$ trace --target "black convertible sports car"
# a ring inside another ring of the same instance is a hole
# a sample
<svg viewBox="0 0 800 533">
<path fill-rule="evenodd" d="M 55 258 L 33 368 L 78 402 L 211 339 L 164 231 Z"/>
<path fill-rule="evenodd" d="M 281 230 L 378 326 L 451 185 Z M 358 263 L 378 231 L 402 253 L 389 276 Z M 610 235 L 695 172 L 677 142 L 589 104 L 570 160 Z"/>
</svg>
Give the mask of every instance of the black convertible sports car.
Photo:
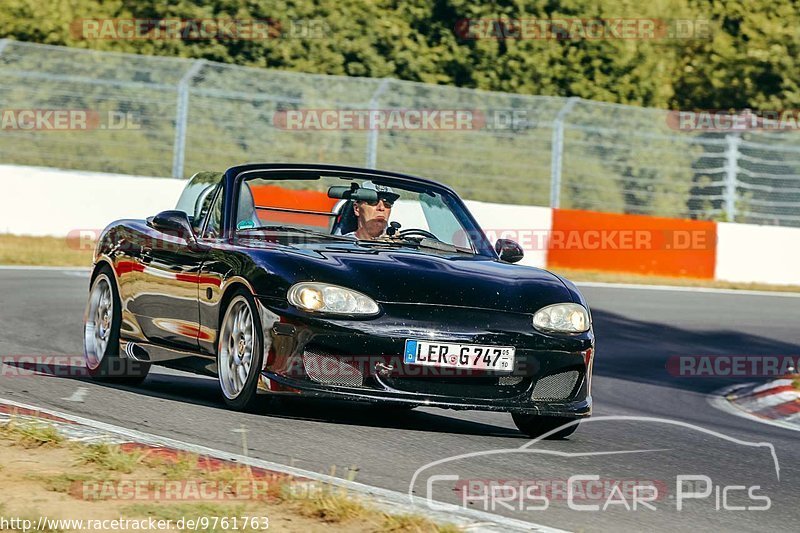
<svg viewBox="0 0 800 533">
<path fill-rule="evenodd" d="M 520 246 L 502 238 L 493 247 L 456 193 L 440 183 L 396 173 L 348 167 L 289 164 L 247 164 L 220 173 L 200 172 L 189 181 L 175 210 L 162 212 L 146 220 L 117 220 L 102 232 L 95 254 L 84 332 L 85 362 L 93 377 L 132 383 L 144 380 L 152 363 L 217 376 L 225 402 L 233 409 L 251 409 L 258 393 L 349 400 L 402 409 L 422 406 L 511 412 L 519 429 L 530 436 L 564 437 L 578 426 L 560 426 L 591 413 L 590 385 L 594 339 L 587 303 L 572 283 L 546 270 L 511 264 L 523 258 Z"/>
</svg>

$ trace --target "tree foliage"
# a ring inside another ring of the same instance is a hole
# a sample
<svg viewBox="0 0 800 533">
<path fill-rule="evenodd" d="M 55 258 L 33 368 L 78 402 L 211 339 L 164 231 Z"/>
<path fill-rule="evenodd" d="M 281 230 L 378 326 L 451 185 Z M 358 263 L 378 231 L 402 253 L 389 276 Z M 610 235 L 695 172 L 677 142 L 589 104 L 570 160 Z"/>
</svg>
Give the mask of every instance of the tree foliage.
<svg viewBox="0 0 800 533">
<path fill-rule="evenodd" d="M 580 97 L 616 103 L 665 108 L 758 108 L 785 109 L 800 105 L 800 68 L 800 32 L 795 31 L 800 17 L 797 0 L 651 0 L 499 0 L 483 3 L 461 0 L 214 0 L 198 3 L 182 0 L 5 0 L 0 16 L 0 35 L 26 41 L 146 54 L 201 58 L 230 63 L 314 73 L 356 76 L 383 77 L 517 93 Z M 645 18 L 707 22 L 711 35 L 668 39 L 465 39 L 455 28 L 464 19 L 513 20 L 534 18 L 547 19 L 570 18 Z M 76 20 L 105 18 L 270 19 L 278 22 L 282 35 L 259 40 L 85 39 L 70 29 Z M 324 29 L 313 36 L 287 35 L 289 27 L 304 29 L 313 21 Z"/>
</svg>

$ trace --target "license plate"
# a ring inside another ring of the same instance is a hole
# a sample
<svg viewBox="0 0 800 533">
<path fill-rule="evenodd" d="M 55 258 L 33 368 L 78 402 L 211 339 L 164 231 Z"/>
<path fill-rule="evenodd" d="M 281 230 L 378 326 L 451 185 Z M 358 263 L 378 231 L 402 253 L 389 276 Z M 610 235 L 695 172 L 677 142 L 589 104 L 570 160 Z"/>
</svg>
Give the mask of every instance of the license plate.
<svg viewBox="0 0 800 533">
<path fill-rule="evenodd" d="M 409 339 L 405 343 L 404 362 L 410 364 L 455 368 L 462 368 L 507 371 L 513 371 L 515 347 L 444 343 Z"/>
</svg>

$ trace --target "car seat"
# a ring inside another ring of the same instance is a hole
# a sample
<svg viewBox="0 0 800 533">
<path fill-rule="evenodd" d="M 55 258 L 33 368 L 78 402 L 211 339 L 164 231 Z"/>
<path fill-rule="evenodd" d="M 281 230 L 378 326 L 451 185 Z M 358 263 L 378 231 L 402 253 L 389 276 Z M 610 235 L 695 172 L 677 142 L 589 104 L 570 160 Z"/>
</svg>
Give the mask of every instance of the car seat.
<svg viewBox="0 0 800 533">
<path fill-rule="evenodd" d="M 254 199 L 251 188 L 247 182 L 243 182 L 240 190 L 236 222 L 238 227 L 243 222 L 250 221 L 257 227 L 261 225 L 255 206 Z"/>
<path fill-rule="evenodd" d="M 356 231 L 358 227 L 358 220 L 354 213 L 352 200 L 347 200 L 341 205 L 337 216 L 334 223 L 332 233 L 336 235 L 344 235 Z"/>
</svg>

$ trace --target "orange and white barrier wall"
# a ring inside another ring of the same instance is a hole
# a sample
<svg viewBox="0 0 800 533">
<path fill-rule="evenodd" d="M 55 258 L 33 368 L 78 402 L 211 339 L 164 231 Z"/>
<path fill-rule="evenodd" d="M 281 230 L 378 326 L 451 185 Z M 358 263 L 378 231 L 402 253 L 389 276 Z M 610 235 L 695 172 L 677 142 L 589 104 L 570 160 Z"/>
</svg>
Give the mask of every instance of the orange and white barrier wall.
<svg viewBox="0 0 800 533">
<path fill-rule="evenodd" d="M 669 276 L 714 279 L 716 259 L 716 224 L 712 222 L 633 215 L 559 209 L 553 209 L 553 230 L 548 245 L 547 266 L 556 268 L 588 269 L 613 272 L 626 272 L 642 275 Z"/>
<path fill-rule="evenodd" d="M 800 284 L 800 228 L 793 228 L 701 221 L 530 206 L 508 205 L 466 200 L 467 205 L 493 243 L 497 238 L 510 238 L 520 243 L 525 253 L 522 264 L 545 268 L 567 268 L 661 276 L 779 284 Z M 7 165 L 0 165 L 0 234 L 74 236 L 76 231 L 101 229 L 113 220 L 123 218 L 144 218 L 162 210 L 174 208 L 185 182 L 170 179 Z"/>
<path fill-rule="evenodd" d="M 727 223 L 717 223 L 717 253 L 714 278 L 720 280 L 742 282 L 758 282 L 793 285 L 800 284 L 800 228 Z"/>
</svg>

